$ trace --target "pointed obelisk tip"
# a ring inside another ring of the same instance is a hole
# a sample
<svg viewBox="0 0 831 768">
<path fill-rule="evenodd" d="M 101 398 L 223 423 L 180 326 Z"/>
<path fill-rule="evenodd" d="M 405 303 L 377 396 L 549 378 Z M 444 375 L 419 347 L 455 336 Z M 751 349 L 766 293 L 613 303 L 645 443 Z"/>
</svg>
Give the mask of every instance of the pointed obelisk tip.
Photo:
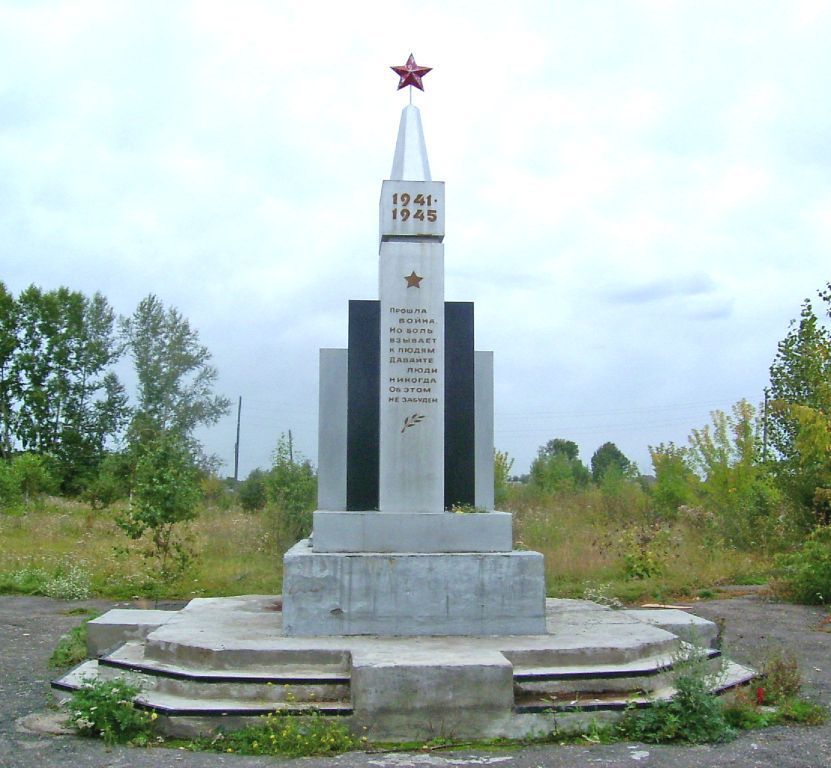
<svg viewBox="0 0 831 768">
<path fill-rule="evenodd" d="M 428 181 L 432 180 L 419 109 L 411 104 L 404 107 L 401 117 L 390 180 Z"/>
</svg>

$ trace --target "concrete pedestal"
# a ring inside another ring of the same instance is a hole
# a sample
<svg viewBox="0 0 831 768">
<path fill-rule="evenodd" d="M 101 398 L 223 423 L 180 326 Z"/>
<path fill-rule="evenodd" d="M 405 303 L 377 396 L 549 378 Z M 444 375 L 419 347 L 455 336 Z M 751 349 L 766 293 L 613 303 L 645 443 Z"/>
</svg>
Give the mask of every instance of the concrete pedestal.
<svg viewBox="0 0 831 768">
<path fill-rule="evenodd" d="M 375 511 L 363 511 L 347 512 L 318 510 L 313 513 L 313 550 L 317 553 L 389 553 L 393 552 L 434 553 L 512 552 L 512 514 L 504 512 L 490 512 L 461 514 L 449 512 L 427 513 L 386 513 Z"/>
<path fill-rule="evenodd" d="M 313 551 L 309 540 L 303 540 L 287 552 L 284 558 L 283 593 L 283 629 L 286 636 L 352 635 L 370 634 L 391 636 L 457 635 L 505 635 L 540 634 L 546 632 L 543 558 L 540 553 L 524 551 L 488 553 L 322 553 Z"/>
</svg>

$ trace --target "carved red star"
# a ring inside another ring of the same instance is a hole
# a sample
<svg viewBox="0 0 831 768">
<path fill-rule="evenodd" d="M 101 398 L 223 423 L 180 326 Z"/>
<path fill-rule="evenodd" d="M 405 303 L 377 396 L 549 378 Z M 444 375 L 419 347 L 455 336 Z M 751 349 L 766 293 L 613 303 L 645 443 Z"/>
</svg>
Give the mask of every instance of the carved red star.
<svg viewBox="0 0 831 768">
<path fill-rule="evenodd" d="M 413 54 L 411 53 L 405 65 L 399 66 L 390 67 L 400 78 L 398 86 L 398 90 L 408 86 L 414 86 L 423 91 L 422 77 L 431 71 L 432 68 L 418 66 L 415 61 Z"/>
<path fill-rule="evenodd" d="M 424 278 L 417 275 L 414 270 L 413 270 L 409 276 L 405 276 L 404 278 L 407 282 L 407 287 L 413 287 L 420 288 L 420 283 Z"/>
</svg>

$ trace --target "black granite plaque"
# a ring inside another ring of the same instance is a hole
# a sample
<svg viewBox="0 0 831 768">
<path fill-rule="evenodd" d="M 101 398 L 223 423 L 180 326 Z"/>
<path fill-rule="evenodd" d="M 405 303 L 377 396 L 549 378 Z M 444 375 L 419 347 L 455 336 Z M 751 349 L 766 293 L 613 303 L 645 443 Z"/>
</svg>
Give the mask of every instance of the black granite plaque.
<svg viewBox="0 0 831 768">
<path fill-rule="evenodd" d="M 379 431 L 380 363 L 380 302 L 372 300 L 349 300 L 348 346 L 347 454 L 347 511 L 376 510 L 379 504 Z"/>
<path fill-rule="evenodd" d="M 474 373 L 474 306 L 472 302 L 445 302 L 445 509 L 455 505 L 475 505 L 475 444 Z"/>
</svg>

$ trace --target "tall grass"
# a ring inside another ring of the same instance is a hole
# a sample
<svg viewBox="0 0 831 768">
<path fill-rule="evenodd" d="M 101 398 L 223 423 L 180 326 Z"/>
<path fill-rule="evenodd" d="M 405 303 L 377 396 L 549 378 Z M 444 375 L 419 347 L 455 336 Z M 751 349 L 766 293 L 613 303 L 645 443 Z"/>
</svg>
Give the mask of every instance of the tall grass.
<svg viewBox="0 0 831 768">
<path fill-rule="evenodd" d="M 546 585 L 549 596 L 580 597 L 590 584 L 607 584 L 610 595 L 628 601 L 647 599 L 660 600 L 695 595 L 698 591 L 725 584 L 765 582 L 772 567 L 771 557 L 765 552 L 739 550 L 724 543 L 696 518 L 695 513 L 683 514 L 671 521 L 655 520 L 635 485 L 628 506 L 619 494 L 610 495 L 595 487 L 580 491 L 549 496 L 537 492 L 530 486 L 513 486 L 509 491 L 505 508 L 514 513 L 514 535 L 518 546 L 542 552 L 545 558 Z M 639 577 L 632 563 L 651 562 L 653 572 Z"/>
<path fill-rule="evenodd" d="M 175 583 L 163 585 L 154 582 L 141 555 L 141 542 L 130 541 L 114 522 L 122 508 L 95 510 L 83 503 L 50 497 L 19 514 L 0 514 L 0 590 L 46 594 L 45 583 L 57 583 L 76 564 L 88 575 L 90 594 L 119 599 L 148 596 L 176 598 L 254 593 L 275 594 L 281 591 L 282 555 L 293 542 L 286 539 L 279 510 L 273 507 L 250 513 L 232 505 L 205 505 L 185 531 L 197 556 L 191 569 Z M 593 486 L 583 491 L 546 496 L 527 486 L 510 486 L 505 508 L 514 513 L 515 546 L 544 553 L 548 595 L 580 597 L 588 585 L 607 584 L 610 595 L 629 602 L 642 599 L 663 600 L 692 595 L 721 584 L 765 581 L 772 567 L 771 558 L 766 552 L 740 550 L 726 545 L 692 511 L 671 521 L 654 520 L 643 492 L 634 484 L 612 492 Z"/>
<path fill-rule="evenodd" d="M 202 508 L 195 522 L 184 527 L 184 535 L 188 537 L 197 555 L 193 565 L 182 578 L 168 585 L 158 585 L 141 554 L 143 543 L 130 541 L 115 523 L 120 507 L 94 511 L 86 504 L 54 498 L 41 503 L 37 508 L 13 515 L 0 514 L 0 591 L 43 593 L 45 581 L 71 564 L 82 564 L 89 573 L 92 594 L 116 599 L 142 597 L 151 593 L 158 597 L 182 597 L 254 593 L 279 593 L 281 585 L 283 550 L 289 545 L 279 537 L 273 511 L 251 514 L 235 509 Z"/>
</svg>

